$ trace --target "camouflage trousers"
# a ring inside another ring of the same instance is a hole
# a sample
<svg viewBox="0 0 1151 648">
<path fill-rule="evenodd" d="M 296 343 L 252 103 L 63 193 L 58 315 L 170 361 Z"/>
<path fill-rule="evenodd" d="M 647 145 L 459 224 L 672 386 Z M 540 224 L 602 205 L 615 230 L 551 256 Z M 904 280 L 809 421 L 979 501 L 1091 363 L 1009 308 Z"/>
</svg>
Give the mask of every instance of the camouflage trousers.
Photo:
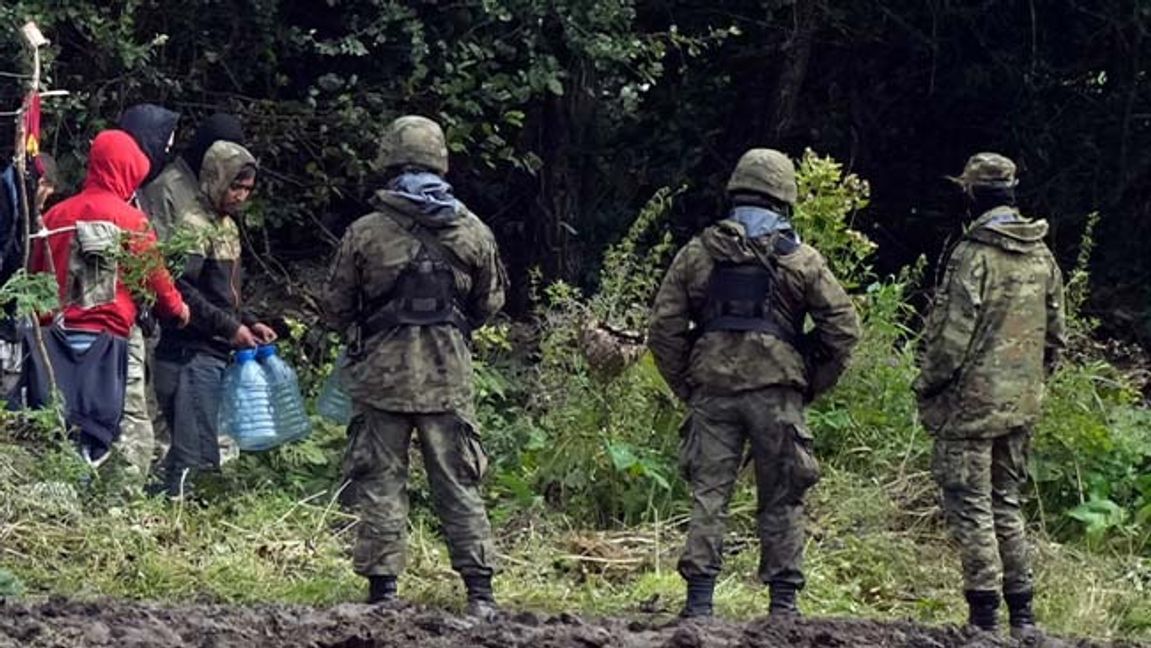
<svg viewBox="0 0 1151 648">
<path fill-rule="evenodd" d="M 120 437 L 117 446 L 135 479 L 142 481 L 148 476 L 153 459 L 155 442 L 151 416 L 149 412 L 148 387 L 146 381 L 146 344 L 140 328 L 135 326 L 131 330 L 128 341 L 127 377 Z"/>
<path fill-rule="evenodd" d="M 707 396 L 693 399 L 690 416 L 684 427 L 680 451 L 681 468 L 691 487 L 693 504 L 685 550 L 677 566 L 682 577 L 713 576 L 720 572 L 723 556 L 722 548 L 731 496 L 740 471 L 745 462 L 745 447 L 750 445 L 750 459 L 754 465 L 757 490 L 757 517 L 760 546 L 759 579 L 766 584 L 779 583 L 803 587 L 802 558 L 804 538 L 803 519 L 803 495 L 819 478 L 818 466 L 812 453 L 812 438 L 804 423 L 802 394 L 793 388 L 772 387 L 728 396 Z"/>
<path fill-rule="evenodd" d="M 1021 508 L 1021 491 L 1027 479 L 1027 459 L 1030 430 L 1019 428 L 999 437 L 980 439 L 936 439 L 934 448 L 933 473 L 942 491 L 942 505 L 950 532 L 959 548 L 967 590 L 998 591 L 1016 593 L 1032 591 L 1033 579 L 1028 545 L 1025 536 L 1025 522 Z"/>
<path fill-rule="evenodd" d="M 422 455 L 435 510 L 446 538 L 453 569 L 463 576 L 480 576 L 493 574 L 494 549 L 490 525 L 478 486 L 487 468 L 487 459 L 474 426 L 456 412 L 414 414 L 379 410 L 357 402 L 348 430 L 349 440 L 342 464 L 342 472 L 345 484 L 342 500 L 359 518 L 353 561 L 356 573 L 366 576 L 399 575 L 405 568 L 408 524 L 409 447 L 414 429 Z"/>
</svg>

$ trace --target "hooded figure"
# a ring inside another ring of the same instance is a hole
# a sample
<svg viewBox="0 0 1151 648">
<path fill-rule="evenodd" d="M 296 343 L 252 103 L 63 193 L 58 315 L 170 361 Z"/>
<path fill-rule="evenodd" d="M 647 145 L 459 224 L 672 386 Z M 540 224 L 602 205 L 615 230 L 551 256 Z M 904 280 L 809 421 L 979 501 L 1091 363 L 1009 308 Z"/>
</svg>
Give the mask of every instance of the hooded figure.
<svg viewBox="0 0 1151 648">
<path fill-rule="evenodd" d="M 275 339 L 275 333 L 243 309 L 240 232 L 234 218 L 254 187 L 257 160 L 239 144 L 217 140 L 204 156 L 194 201 L 185 204 L 174 224 L 193 235 L 196 245 L 187 252 L 185 267 L 178 284 L 193 312 L 188 327 L 181 329 L 164 327 L 155 355 L 155 389 L 172 441 L 164 461 L 165 487 L 170 496 L 179 496 L 193 487 L 194 481 L 184 480 L 189 473 L 218 470 L 221 461 L 218 417 L 224 371 L 232 350 L 270 343 Z"/>
<path fill-rule="evenodd" d="M 128 337 L 136 318 L 137 310 L 131 291 L 116 271 L 115 262 L 95 260 L 104 248 L 126 244 L 134 255 L 154 254 L 156 236 L 149 230 L 147 217 L 128 202 L 148 172 L 149 162 L 131 136 L 121 130 L 103 131 L 94 139 L 89 156 L 87 176 L 81 193 L 54 206 L 43 217 L 45 227 L 52 235 L 34 245 L 30 265 L 33 270 L 54 271 L 58 281 L 65 325 L 71 328 L 100 332 L 105 330 L 120 337 Z M 185 316 L 186 307 L 163 263 L 156 263 L 156 269 L 147 277 L 145 289 L 155 296 L 155 309 L 160 316 L 178 321 Z"/>
<path fill-rule="evenodd" d="M 687 596 L 682 617 L 712 616 L 714 585 L 722 564 L 727 508 L 749 444 L 756 475 L 760 545 L 759 579 L 771 588 L 771 615 L 798 615 L 797 594 L 803 587 L 803 496 L 820 478 L 812 447 L 813 439 L 804 421 L 804 404 L 837 383 L 861 334 L 852 302 L 818 251 L 802 242 L 788 219 L 798 199 L 794 165 L 785 154 L 771 149 L 751 149 L 740 158 L 726 187 L 733 207 L 679 251 L 664 278 L 653 305 L 647 342 L 658 368 L 674 393 L 689 405 L 689 417 L 684 424 L 680 461 L 694 501 L 686 544 L 677 568 L 686 582 Z M 803 326 L 809 317 L 814 329 L 805 336 Z"/>
<path fill-rule="evenodd" d="M 86 402 L 102 408 L 110 385 L 119 385 L 120 404 L 115 412 L 117 426 L 123 416 L 123 433 L 118 442 L 121 452 L 140 482 L 146 477 L 151 460 L 152 436 L 146 404 L 143 336 L 135 325 L 138 301 L 155 301 L 154 311 L 177 327 L 185 325 L 190 313 L 156 249 L 156 238 L 144 213 L 128 204 L 151 165 L 131 135 L 120 130 L 102 131 L 93 141 L 89 155 L 87 176 L 81 192 L 50 209 L 42 218 L 49 237 L 37 240 L 29 263 L 33 270 L 55 271 L 60 293 L 62 322 L 70 338 L 110 335 L 127 339 L 124 379 L 104 385 L 99 375 L 83 373 L 98 368 L 87 354 L 75 357 L 76 376 L 89 375 L 78 388 L 94 394 L 88 399 L 73 395 L 73 413 Z M 134 264 L 150 257 L 151 266 L 142 286 L 126 286 L 119 264 L 121 249 L 126 247 Z M 106 433 L 99 437 L 106 447 L 115 435 Z M 98 348 L 106 350 L 110 347 L 102 342 Z"/>
<path fill-rule="evenodd" d="M 161 173 L 168 161 L 170 148 L 173 142 L 180 115 L 163 107 L 152 104 L 139 104 L 130 107 L 123 112 L 118 121 L 119 128 L 131 134 L 150 162 L 149 170 L 141 185 L 147 185 Z"/>
<path fill-rule="evenodd" d="M 233 115 L 225 113 L 215 113 L 204 120 L 196 131 L 184 152 L 180 156 L 185 162 L 196 177 L 200 175 L 205 155 L 214 143 L 218 141 L 226 141 L 235 143 L 243 146 L 245 142 L 245 135 L 240 121 Z"/>
<path fill-rule="evenodd" d="M 219 141 L 231 142 L 243 146 L 244 134 L 238 119 L 231 114 L 217 113 L 205 119 L 196 131 L 184 152 L 167 164 L 155 180 L 144 187 L 141 192 L 141 201 L 161 239 L 168 237 L 180 215 L 201 200 L 200 177 L 205 157 L 212 145 Z"/>
<path fill-rule="evenodd" d="M 494 237 L 486 225 L 453 196 L 450 184 L 443 177 L 449 166 L 443 131 L 434 121 L 418 116 L 405 116 L 389 125 L 382 145 L 379 165 L 389 180 L 371 201 L 375 211 L 354 222 L 344 235 L 321 299 L 327 324 L 351 338 L 346 362 L 341 369 L 342 382 L 356 405 L 343 465 L 344 477 L 349 480 L 345 502 L 362 515 L 353 557 L 355 571 L 368 579 L 370 602 L 395 600 L 397 578 L 405 567 L 407 519 L 407 456 L 413 430 L 418 434 L 436 507 L 448 543 L 452 565 L 465 582 L 469 615 L 490 619 L 496 613 L 492 585 L 494 546 L 479 486 L 487 461 L 475 427 L 470 332 L 496 313 L 503 305 L 506 280 Z"/>
<path fill-rule="evenodd" d="M 1023 639 L 1036 631 L 1032 611 L 1033 580 L 1020 494 L 1027 478 L 1027 454 L 1032 429 L 1040 413 L 1046 371 L 1053 367 L 1066 340 L 1062 273 L 1044 240 L 1048 230 L 1046 221 L 1025 219 L 1014 205 L 1015 163 L 998 153 L 979 153 L 970 158 L 961 176 L 953 179 L 967 195 L 976 215 L 947 261 L 943 284 L 938 287 L 924 333 L 915 388 L 921 421 L 935 438 L 933 473 L 943 492 L 943 507 L 951 532 L 960 548 L 971 625 L 984 630 L 995 630 L 1001 593 L 1008 606 L 1012 634 Z"/>
</svg>

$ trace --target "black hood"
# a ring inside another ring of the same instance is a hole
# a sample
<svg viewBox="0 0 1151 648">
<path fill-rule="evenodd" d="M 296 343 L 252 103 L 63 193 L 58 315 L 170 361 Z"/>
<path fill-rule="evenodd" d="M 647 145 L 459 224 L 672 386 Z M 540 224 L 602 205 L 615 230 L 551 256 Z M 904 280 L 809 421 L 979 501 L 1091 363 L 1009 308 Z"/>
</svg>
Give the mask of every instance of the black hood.
<svg viewBox="0 0 1151 648">
<path fill-rule="evenodd" d="M 152 104 L 139 104 L 130 107 L 123 112 L 118 121 L 119 128 L 129 133 L 135 140 L 150 162 L 150 169 L 142 184 L 146 184 L 155 178 L 162 170 L 168 159 L 167 150 L 168 144 L 177 126 L 180 115 L 163 107 Z"/>
<path fill-rule="evenodd" d="M 182 156 L 196 176 L 199 177 L 204 157 L 210 147 L 217 141 L 221 140 L 231 142 L 244 146 L 245 142 L 245 137 L 241 123 L 234 115 L 223 113 L 216 113 L 205 119 L 200 125 Z"/>
</svg>

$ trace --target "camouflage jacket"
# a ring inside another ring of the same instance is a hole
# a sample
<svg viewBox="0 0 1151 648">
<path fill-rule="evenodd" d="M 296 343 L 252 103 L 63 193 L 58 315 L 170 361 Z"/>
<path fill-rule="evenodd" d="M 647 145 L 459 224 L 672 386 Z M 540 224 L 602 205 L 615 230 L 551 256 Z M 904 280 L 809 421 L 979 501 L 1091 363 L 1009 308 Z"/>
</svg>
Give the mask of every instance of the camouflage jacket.
<svg viewBox="0 0 1151 648">
<path fill-rule="evenodd" d="M 410 203 L 381 191 L 372 199 L 377 211 L 355 221 L 344 235 L 321 298 L 325 320 L 332 328 L 349 334 L 352 346 L 362 350 L 350 353 L 343 376 L 348 393 L 355 400 L 383 410 L 426 413 L 452 411 L 470 413 L 473 405 L 472 364 L 468 338 L 454 325 L 399 326 L 356 341 L 359 324 L 373 313 L 362 312 L 362 305 L 384 302 L 422 245 L 407 229 L 414 221 L 432 232 L 467 268 L 453 266 L 457 291 L 462 298 L 464 314 L 474 328 L 480 326 L 503 306 L 507 281 L 493 234 L 483 222 L 461 204 L 455 219 L 438 221 L 413 208 Z"/>
<path fill-rule="evenodd" d="M 987 438 L 1005 434 L 1013 428 L 1033 423 L 1039 415 L 1046 366 L 1052 366 L 1065 342 L 1063 278 L 1051 252 L 1042 241 L 1048 230 L 1047 222 L 1023 219 L 1012 207 L 998 207 L 983 214 L 971 225 L 948 259 L 944 278 L 927 321 L 920 358 L 920 373 L 915 383 L 921 420 L 930 431 L 943 438 Z"/>
<path fill-rule="evenodd" d="M 852 302 L 819 253 L 809 245 L 797 243 L 785 234 L 747 239 L 742 225 L 728 218 L 705 230 L 679 251 L 661 285 L 653 307 L 648 343 L 661 373 L 678 396 L 689 401 L 694 395 L 727 394 L 770 386 L 790 386 L 814 396 L 832 387 L 844 370 L 861 332 Z M 770 258 L 775 270 L 777 296 L 771 301 L 774 320 L 784 331 L 785 339 L 763 332 L 713 331 L 699 334 L 711 274 L 717 259 L 737 263 L 751 263 Z M 807 315 L 814 321 L 814 330 L 804 336 L 803 327 Z"/>
</svg>

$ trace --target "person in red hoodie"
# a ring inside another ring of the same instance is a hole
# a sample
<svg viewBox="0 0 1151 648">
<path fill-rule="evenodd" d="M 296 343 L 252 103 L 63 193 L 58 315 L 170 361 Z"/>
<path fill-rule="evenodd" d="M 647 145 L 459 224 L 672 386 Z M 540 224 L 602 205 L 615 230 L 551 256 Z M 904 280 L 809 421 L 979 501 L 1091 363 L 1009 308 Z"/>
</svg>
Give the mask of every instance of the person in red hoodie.
<svg viewBox="0 0 1151 648">
<path fill-rule="evenodd" d="M 136 323 L 137 307 L 132 292 L 145 292 L 143 302 L 154 302 L 153 309 L 158 318 L 172 320 L 179 326 L 186 325 L 191 313 L 166 269 L 156 245 L 156 237 L 145 214 L 128 203 L 151 168 L 149 159 L 130 134 L 116 129 L 100 132 L 93 141 L 88 162 L 88 173 L 81 192 L 51 208 L 43 217 L 45 230 L 32 249 L 29 268 L 33 271 L 54 271 L 58 282 L 62 324 L 70 335 L 107 333 L 128 340 L 127 379 L 124 402 L 124 421 L 147 420 L 144 374 L 144 340 Z M 132 451 L 133 438 L 130 433 L 117 445 L 139 480 L 146 478 L 151 457 L 149 448 L 146 456 L 135 457 Z M 141 286 L 128 286 L 118 260 L 126 248 L 128 255 L 150 269 Z"/>
</svg>

